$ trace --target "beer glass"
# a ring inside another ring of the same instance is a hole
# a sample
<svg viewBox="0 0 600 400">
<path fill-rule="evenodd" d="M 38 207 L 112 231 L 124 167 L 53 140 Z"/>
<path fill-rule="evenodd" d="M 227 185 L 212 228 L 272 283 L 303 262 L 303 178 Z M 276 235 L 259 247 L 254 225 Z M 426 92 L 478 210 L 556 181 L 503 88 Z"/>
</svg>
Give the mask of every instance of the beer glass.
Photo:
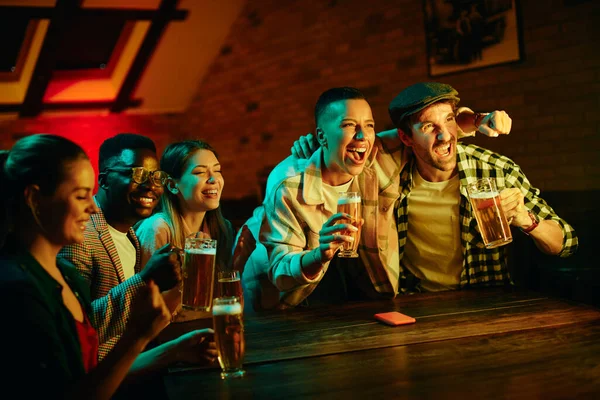
<svg viewBox="0 0 600 400">
<path fill-rule="evenodd" d="M 244 327 L 243 324 L 243 309 L 237 296 L 215 298 L 212 310 L 214 334 L 218 355 L 219 363 L 222 369 L 221 378 L 225 379 L 241 377 L 246 373 L 242 368 L 245 352 Z"/>
<path fill-rule="evenodd" d="M 361 198 L 359 193 L 355 192 L 343 192 L 339 194 L 337 209 L 337 213 L 345 213 L 350 215 L 351 219 L 350 223 L 358 228 L 361 217 Z M 342 232 L 345 235 L 351 236 L 355 239 L 352 243 L 344 242 L 341 249 L 338 254 L 339 257 L 350 258 L 354 258 L 358 257 L 357 251 L 360 238 L 360 229 L 356 232 L 348 230 Z M 348 223 L 348 220 L 344 220 L 340 223 Z"/>
<path fill-rule="evenodd" d="M 495 179 L 490 178 L 481 178 L 475 182 L 467 185 L 467 189 L 474 214 L 482 236 L 485 247 L 489 249 L 501 246 L 512 242 L 512 236 L 509 224 L 501 206 L 500 194 L 496 187 Z"/>
<path fill-rule="evenodd" d="M 243 292 L 240 274 L 240 271 L 234 270 L 229 271 L 218 271 L 218 290 L 217 297 L 229 297 L 233 296 L 238 297 L 243 309 L 244 305 Z"/>
<path fill-rule="evenodd" d="M 198 311 L 210 311 L 213 296 L 214 276 L 214 270 L 217 246 L 217 241 L 210 239 L 188 237 L 185 241 L 185 256 L 182 271 L 183 278 L 182 283 L 182 308 Z"/>
</svg>

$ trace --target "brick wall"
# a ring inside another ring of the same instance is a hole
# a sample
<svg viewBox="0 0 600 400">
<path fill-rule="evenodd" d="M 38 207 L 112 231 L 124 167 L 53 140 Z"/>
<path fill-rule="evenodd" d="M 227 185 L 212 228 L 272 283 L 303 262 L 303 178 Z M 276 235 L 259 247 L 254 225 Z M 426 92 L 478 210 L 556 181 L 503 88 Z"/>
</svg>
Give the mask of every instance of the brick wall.
<svg viewBox="0 0 600 400">
<path fill-rule="evenodd" d="M 257 193 L 256 172 L 285 158 L 295 138 L 313 129 L 313 108 L 318 95 L 329 87 L 347 85 L 361 88 L 368 95 L 379 130 L 391 127 L 387 111 L 388 102 L 403 88 L 415 82 L 428 80 L 422 2 L 418 0 L 332 0 L 312 1 L 290 0 L 251 0 L 232 27 L 225 45 L 198 89 L 194 101 L 185 115 L 38 118 L 33 120 L 0 121 L 1 146 L 9 146 L 16 132 L 67 131 L 74 135 L 92 135 L 91 148 L 108 132 L 129 131 L 144 133 L 154 138 L 161 150 L 169 141 L 187 137 L 205 138 L 220 152 L 226 179 L 225 198 L 239 198 Z M 513 134 L 497 139 L 480 138 L 473 141 L 507 155 L 520 164 L 532 182 L 541 189 L 555 191 L 600 189 L 600 45 L 600 2 L 592 0 L 521 0 L 521 8 L 525 54 L 523 62 L 448 75 L 434 79 L 451 84 L 459 90 L 462 104 L 481 110 L 504 109 L 514 118 Z"/>
</svg>

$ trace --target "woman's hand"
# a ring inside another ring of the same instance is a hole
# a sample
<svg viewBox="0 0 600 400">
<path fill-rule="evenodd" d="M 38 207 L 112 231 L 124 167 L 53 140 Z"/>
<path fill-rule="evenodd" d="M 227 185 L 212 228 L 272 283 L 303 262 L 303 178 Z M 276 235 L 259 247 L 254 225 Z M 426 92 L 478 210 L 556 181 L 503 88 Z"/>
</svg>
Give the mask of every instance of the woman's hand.
<svg viewBox="0 0 600 400">
<path fill-rule="evenodd" d="M 131 312 L 131 317 L 127 325 L 127 329 L 133 331 L 134 335 L 150 341 L 170 323 L 171 315 L 165 303 L 157 285 L 151 280 L 139 290 L 133 302 Z"/>
<path fill-rule="evenodd" d="M 362 226 L 362 220 L 361 220 L 358 228 L 351 223 L 353 218 L 349 215 L 344 213 L 336 213 L 329 218 L 323 225 L 321 230 L 319 233 L 319 243 L 320 261 L 323 263 L 330 261 L 338 250 L 342 247 L 344 243 L 354 243 L 355 238 L 347 233 L 360 231 L 360 227 Z"/>
<path fill-rule="evenodd" d="M 196 364 L 205 365 L 209 365 L 214 364 L 217 358 L 217 354 L 216 345 L 214 341 L 214 331 L 211 329 L 203 329 L 201 330 L 195 330 L 187 333 L 174 340 L 173 343 L 174 347 L 172 348 L 175 353 L 175 360 Z"/>
</svg>

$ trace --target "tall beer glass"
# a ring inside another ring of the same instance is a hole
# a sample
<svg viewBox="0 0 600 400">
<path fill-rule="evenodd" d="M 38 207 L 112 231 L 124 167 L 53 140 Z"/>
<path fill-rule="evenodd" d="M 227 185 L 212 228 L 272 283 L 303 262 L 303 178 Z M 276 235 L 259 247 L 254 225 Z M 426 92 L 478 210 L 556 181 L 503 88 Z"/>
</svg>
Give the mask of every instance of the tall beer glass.
<svg viewBox="0 0 600 400">
<path fill-rule="evenodd" d="M 215 298 L 212 310 L 213 318 L 213 325 L 219 363 L 222 369 L 221 378 L 224 379 L 242 377 L 245 373 L 242 367 L 245 353 L 245 347 L 243 317 L 243 309 L 237 296 Z"/>
<path fill-rule="evenodd" d="M 234 270 L 228 271 L 218 271 L 218 283 L 217 287 L 218 292 L 216 297 L 229 297 L 233 296 L 238 297 L 243 309 L 244 304 L 242 284 L 240 275 L 240 271 Z"/>
<path fill-rule="evenodd" d="M 512 242 L 512 236 L 509 224 L 501 206 L 500 194 L 496 187 L 495 179 L 490 178 L 482 178 L 468 185 L 467 189 L 474 214 L 478 224 L 483 240 L 485 246 L 490 249 L 504 245 Z"/>
<path fill-rule="evenodd" d="M 340 223 L 350 223 L 358 228 L 361 217 L 361 198 L 359 193 L 355 192 L 344 192 L 339 194 L 337 209 L 337 213 L 345 213 L 351 215 L 351 221 L 344 220 Z M 357 232 L 347 230 L 342 233 L 345 235 L 352 236 L 355 240 L 351 243 L 345 242 L 338 254 L 339 257 L 352 258 L 358 257 L 357 251 L 360 238 L 360 228 Z"/>
<path fill-rule="evenodd" d="M 182 271 L 183 272 L 182 291 L 182 308 L 200 311 L 210 311 L 213 296 L 214 276 L 214 270 L 217 246 L 217 241 L 212 239 L 194 238 L 187 237 L 185 243 L 185 258 Z"/>
</svg>

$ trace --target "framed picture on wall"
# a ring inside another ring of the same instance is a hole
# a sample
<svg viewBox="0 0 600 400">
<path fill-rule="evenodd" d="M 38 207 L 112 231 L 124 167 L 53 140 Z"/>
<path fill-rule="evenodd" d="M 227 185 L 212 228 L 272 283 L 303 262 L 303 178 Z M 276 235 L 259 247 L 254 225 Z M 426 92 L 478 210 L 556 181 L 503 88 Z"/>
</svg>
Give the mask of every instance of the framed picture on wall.
<svg viewBox="0 0 600 400">
<path fill-rule="evenodd" d="M 523 53 L 522 46 L 520 19 L 517 0 L 423 0 L 429 73 L 432 77 L 520 61 Z"/>
</svg>

